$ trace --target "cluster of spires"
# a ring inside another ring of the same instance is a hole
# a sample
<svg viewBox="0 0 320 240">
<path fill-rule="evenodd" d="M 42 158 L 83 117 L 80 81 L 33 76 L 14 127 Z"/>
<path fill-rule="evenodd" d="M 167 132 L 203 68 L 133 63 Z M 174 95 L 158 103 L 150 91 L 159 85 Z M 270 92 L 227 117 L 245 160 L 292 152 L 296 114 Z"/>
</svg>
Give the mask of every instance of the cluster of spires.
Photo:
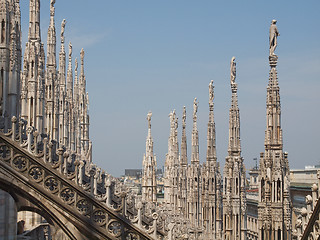
<svg viewBox="0 0 320 240">
<path fill-rule="evenodd" d="M 68 68 L 66 76 L 66 60 L 64 32 L 66 21 L 61 22 L 61 45 L 58 70 L 56 60 L 56 34 L 54 17 L 55 13 L 54 0 L 50 1 L 50 25 L 48 30 L 47 63 L 45 67 L 45 54 L 40 32 L 40 0 L 30 0 L 30 17 L 28 39 L 23 60 L 23 70 L 21 74 L 21 33 L 19 0 L 1 1 L 0 12 L 1 19 L 0 48 L 2 56 L 7 56 L 11 61 L 1 61 L 0 66 L 0 87 L 1 113 L 0 124 L 10 128 L 10 116 L 20 116 L 36 134 L 40 139 L 46 136 L 61 148 L 65 148 L 91 161 L 91 145 L 89 139 L 89 107 L 84 70 L 84 50 L 81 51 L 81 67 L 79 79 L 77 59 L 75 65 L 75 77 L 73 80 L 72 61 L 72 45 L 69 43 Z M 216 159 L 215 128 L 213 111 L 214 105 L 213 81 L 209 85 L 209 116 L 207 142 L 207 162 L 200 166 L 199 157 L 199 143 L 197 125 L 197 117 L 198 101 L 194 99 L 191 165 L 187 160 L 186 127 L 186 109 L 183 110 L 181 153 L 179 155 L 179 147 L 177 135 L 178 121 L 174 110 L 170 115 L 170 134 L 166 159 L 165 178 L 165 204 L 169 213 L 189 220 L 194 228 L 218 239 L 223 235 L 230 239 L 240 235 L 243 240 L 246 233 L 245 169 L 241 155 L 240 132 L 240 120 L 237 96 L 236 72 L 234 58 L 231 62 L 231 82 L 232 98 L 229 119 L 229 144 L 222 184 L 219 164 Z M 260 153 L 258 219 L 259 239 L 291 239 L 291 211 L 288 155 L 283 150 L 280 97 L 276 66 L 278 58 L 274 53 L 277 43 L 278 32 L 273 19 L 270 29 L 270 49 L 269 62 L 270 66 L 269 83 L 267 89 L 267 127 L 265 135 L 265 153 Z M 156 202 L 156 182 L 155 175 L 156 161 L 153 151 L 153 141 L 151 135 L 151 113 L 148 113 L 148 133 L 144 163 L 143 195 L 144 201 Z"/>
<path fill-rule="evenodd" d="M 0 1 L 0 8 L 0 46 L 1 56 L 5 56 L 9 61 L 3 58 L 0 62 L 0 125 L 7 128 L 11 121 L 10 116 L 18 116 L 19 110 L 18 105 L 20 93 L 20 83 L 21 61 L 21 17 L 19 0 L 8 0 L 6 1 Z"/>
<path fill-rule="evenodd" d="M 194 233 L 200 233 L 206 239 L 247 239 L 247 210 L 246 187 L 246 172 L 241 154 L 240 119 L 237 91 L 235 58 L 233 57 L 230 64 L 231 104 L 229 115 L 229 136 L 228 151 L 222 177 L 220 173 L 220 168 L 216 155 L 216 145 L 214 115 L 214 93 L 213 80 L 209 85 L 209 118 L 207 134 L 207 161 L 201 165 L 199 161 L 199 140 L 197 126 L 197 117 L 198 103 L 195 97 L 193 107 L 193 120 L 191 152 L 191 164 L 188 164 L 187 157 L 186 130 L 186 108 L 183 109 L 181 151 L 179 155 L 179 146 L 177 136 L 178 123 L 175 111 L 170 113 L 170 133 L 165 164 L 164 189 L 164 206 L 171 216 L 179 222 L 188 221 Z M 270 28 L 270 52 L 269 56 L 270 72 L 269 83 L 267 89 L 267 128 L 265 134 L 265 153 L 261 153 L 258 181 L 259 185 L 258 218 L 258 239 L 291 239 L 291 203 L 289 191 L 290 184 L 289 177 L 289 167 L 287 153 L 283 152 L 281 120 L 280 94 L 276 68 L 278 57 L 274 54 L 277 44 L 278 31 L 274 19 Z M 143 200 L 156 203 L 156 199 L 143 194 L 154 191 L 157 185 L 155 180 L 145 184 L 145 169 L 156 169 L 156 162 L 146 164 L 144 160 L 143 165 L 144 172 L 142 182 Z M 147 138 L 151 138 L 150 127 Z M 147 149 L 154 146 L 149 145 L 147 140 Z"/>
<path fill-rule="evenodd" d="M 33 126 L 35 131 L 39 133 L 46 133 L 49 140 L 53 140 L 61 147 L 68 149 L 73 153 L 84 156 L 91 161 L 91 143 L 89 139 L 89 99 L 86 90 L 86 80 L 84 72 L 84 50 L 82 49 L 80 53 L 80 75 L 78 72 L 78 61 L 76 57 L 75 61 L 74 77 L 73 77 L 72 54 L 72 43 L 68 44 L 68 59 L 66 58 L 65 43 L 65 38 L 64 34 L 65 30 L 66 20 L 63 20 L 61 24 L 61 46 L 59 54 L 59 63 L 57 67 L 56 58 L 56 40 L 55 15 L 55 0 L 51 0 L 50 5 L 50 24 L 48 29 L 47 46 L 47 61 L 45 67 L 45 54 L 40 32 L 40 0 L 30 0 L 30 16 L 28 40 L 25 51 L 23 63 L 23 71 L 21 77 L 21 118 L 27 121 L 28 126 Z"/>
<path fill-rule="evenodd" d="M 217 162 L 216 149 L 216 136 L 214 116 L 214 85 L 212 80 L 209 85 L 209 116 L 207 132 L 207 161 L 201 165 L 199 158 L 199 139 L 197 125 L 197 120 L 198 102 L 195 97 L 193 104 L 193 123 L 191 145 L 191 164 L 188 164 L 187 151 L 186 122 L 186 107 L 183 107 L 182 122 L 182 128 L 181 151 L 179 154 L 178 131 L 178 120 L 175 110 L 169 114 L 170 120 L 170 134 L 168 142 L 168 151 L 165 162 L 164 193 L 164 205 L 173 215 L 182 217 L 190 221 L 193 227 L 200 229 L 205 229 L 207 236 L 219 239 L 222 237 L 222 225 L 226 226 L 223 233 L 231 236 L 233 229 L 229 229 L 232 221 L 236 221 L 236 217 L 243 220 L 243 224 L 235 222 L 231 225 L 238 224 L 238 233 L 245 237 L 246 231 L 246 205 L 244 183 L 245 185 L 245 170 L 241 156 L 240 133 L 240 120 L 238 104 L 236 77 L 235 58 L 233 57 L 231 61 L 231 84 L 232 98 L 229 118 L 229 144 L 224 173 L 225 181 L 225 185 L 223 191 L 221 185 L 222 181 L 219 162 Z M 156 162 L 146 162 L 144 157 L 143 166 L 142 191 L 142 198 L 146 201 L 156 202 L 155 193 L 157 184 L 154 177 L 147 175 L 156 171 Z M 153 157 L 153 150 L 149 151 L 154 147 L 150 144 L 151 134 L 151 112 L 148 116 L 149 127 L 146 145 L 146 154 L 151 160 Z M 226 209 L 230 208 L 228 214 L 223 211 L 222 205 Z M 153 180 L 146 183 L 146 179 Z M 234 186 L 233 182 L 239 184 Z M 237 191 L 232 190 L 238 187 Z M 233 207 L 238 205 L 238 208 Z"/>
</svg>

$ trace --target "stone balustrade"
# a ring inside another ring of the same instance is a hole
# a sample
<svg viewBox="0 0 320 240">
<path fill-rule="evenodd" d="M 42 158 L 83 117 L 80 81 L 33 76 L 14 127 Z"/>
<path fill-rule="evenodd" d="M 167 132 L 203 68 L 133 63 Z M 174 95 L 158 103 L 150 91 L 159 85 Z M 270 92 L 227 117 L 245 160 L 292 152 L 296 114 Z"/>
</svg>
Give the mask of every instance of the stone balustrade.
<svg viewBox="0 0 320 240">
<path fill-rule="evenodd" d="M 39 134 L 32 126 L 27 126 L 27 122 L 13 117 L 12 120 L 12 128 L 5 132 L 3 129 L 0 135 L 0 160 L 13 168 L 21 174 L 32 180 L 34 184 L 42 185 L 54 198 L 68 206 L 75 209 L 77 213 L 87 217 L 96 226 L 107 230 L 110 236 L 123 239 L 124 234 L 129 239 L 173 239 L 167 236 L 170 236 L 165 211 L 163 211 L 154 204 L 146 203 L 132 193 L 119 181 L 88 160 L 78 153 L 72 152 L 64 146 L 58 145 L 57 141 L 48 138 L 46 134 Z"/>
</svg>

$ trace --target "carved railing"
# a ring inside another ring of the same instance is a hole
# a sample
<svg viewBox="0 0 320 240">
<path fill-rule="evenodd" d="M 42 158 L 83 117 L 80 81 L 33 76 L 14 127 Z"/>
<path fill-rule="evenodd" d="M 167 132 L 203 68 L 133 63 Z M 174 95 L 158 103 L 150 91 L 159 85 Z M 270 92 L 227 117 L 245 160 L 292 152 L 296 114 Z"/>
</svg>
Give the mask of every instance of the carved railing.
<svg viewBox="0 0 320 240">
<path fill-rule="evenodd" d="M 27 127 L 26 122 L 20 120 L 18 124 L 17 118 L 12 117 L 12 128 L 6 133 L 0 131 L 0 167 L 5 169 L 20 178 L 27 179 L 35 190 L 63 209 L 61 212 L 76 219 L 88 228 L 94 229 L 101 236 L 112 239 L 165 239 L 166 232 L 173 230 L 167 228 L 167 220 L 162 211 L 157 210 L 153 204 L 144 203 L 121 185 L 120 182 L 108 175 L 95 165 L 83 159 L 75 153 L 71 153 L 63 147 L 59 147 L 55 141 L 49 141 L 45 135 L 39 135 L 31 126 Z"/>
<path fill-rule="evenodd" d="M 298 217 L 295 224 L 294 228 L 293 239 L 302 240 L 313 240 L 320 239 L 320 203 L 318 193 L 318 187 L 315 183 L 312 187 L 312 196 L 307 194 L 306 199 L 307 208 L 303 208 L 301 209 L 301 213 Z"/>
</svg>

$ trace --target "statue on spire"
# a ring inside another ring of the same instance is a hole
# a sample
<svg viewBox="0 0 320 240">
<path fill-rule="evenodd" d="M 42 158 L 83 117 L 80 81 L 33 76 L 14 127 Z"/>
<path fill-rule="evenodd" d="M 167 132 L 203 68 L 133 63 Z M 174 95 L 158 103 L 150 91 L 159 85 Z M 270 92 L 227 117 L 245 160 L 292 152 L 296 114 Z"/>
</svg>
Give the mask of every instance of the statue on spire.
<svg viewBox="0 0 320 240">
<path fill-rule="evenodd" d="M 186 124 L 186 108 L 184 105 L 183 110 L 182 123 L 184 127 Z"/>
<path fill-rule="evenodd" d="M 151 121 L 152 113 L 150 110 L 147 115 L 148 127 L 150 130 L 151 128 Z"/>
<path fill-rule="evenodd" d="M 211 80 L 211 82 L 209 84 L 209 103 L 212 103 L 214 99 L 214 89 L 213 80 Z"/>
<path fill-rule="evenodd" d="M 50 15 L 53 16 L 54 16 L 55 12 L 54 3 L 55 5 L 55 0 L 51 0 L 50 5 Z"/>
<path fill-rule="evenodd" d="M 66 21 L 64 18 L 61 24 L 61 42 L 64 42 L 64 33 L 65 29 Z"/>
<path fill-rule="evenodd" d="M 69 58 L 73 57 L 72 56 L 72 45 L 70 41 L 69 43 Z"/>
<path fill-rule="evenodd" d="M 277 28 L 276 24 L 277 22 L 276 20 L 272 20 L 270 28 L 269 45 L 270 51 L 269 56 L 273 56 L 275 55 L 274 52 L 277 46 L 277 37 L 280 36 L 280 35 Z"/>
<path fill-rule="evenodd" d="M 79 59 L 75 58 L 75 72 L 77 72 L 78 68 L 78 60 Z"/>
<path fill-rule="evenodd" d="M 235 57 L 232 57 L 230 65 L 230 72 L 231 80 L 231 84 L 235 84 L 236 72 L 236 66 Z"/>
<path fill-rule="evenodd" d="M 80 54 L 81 58 L 81 63 L 83 66 L 84 58 L 84 53 L 85 55 L 84 50 L 82 47 Z"/>
<path fill-rule="evenodd" d="M 193 108 L 193 118 L 195 122 L 197 118 L 196 114 L 198 110 L 198 105 L 197 98 L 194 99 Z"/>
</svg>

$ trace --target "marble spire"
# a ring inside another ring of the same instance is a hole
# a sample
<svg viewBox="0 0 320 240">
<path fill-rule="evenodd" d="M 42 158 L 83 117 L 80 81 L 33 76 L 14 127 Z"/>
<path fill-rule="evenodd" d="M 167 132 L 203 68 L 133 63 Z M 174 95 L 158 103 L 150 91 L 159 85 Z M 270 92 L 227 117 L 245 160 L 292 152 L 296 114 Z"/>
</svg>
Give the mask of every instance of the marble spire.
<svg viewBox="0 0 320 240">
<path fill-rule="evenodd" d="M 151 202 L 155 203 L 157 201 L 157 197 L 156 195 L 157 191 L 156 172 L 156 158 L 153 152 L 153 140 L 151 134 L 151 122 L 152 112 L 150 111 L 147 116 L 148 126 L 148 132 L 146 142 L 146 153 L 144 154 L 143 161 L 142 185 L 142 200 L 146 202 Z"/>
<path fill-rule="evenodd" d="M 193 123 L 192 136 L 192 140 L 191 159 L 191 164 L 199 165 L 199 141 L 197 125 L 197 119 L 198 103 L 199 103 L 195 97 L 193 104 Z"/>
<path fill-rule="evenodd" d="M 187 148 L 186 126 L 186 108 L 184 105 L 183 109 L 182 120 L 182 131 L 181 146 L 181 150 L 179 162 L 180 164 L 178 174 L 179 172 L 178 197 L 179 201 L 178 205 L 179 211 L 186 219 L 188 216 L 188 212 L 187 208 L 188 204 L 187 202 L 188 184 L 188 178 L 187 171 L 188 167 Z"/>
<path fill-rule="evenodd" d="M 68 121 L 68 144 L 72 151 L 75 151 L 75 144 L 74 125 L 75 127 L 74 120 L 74 113 L 75 107 L 74 109 L 73 92 L 73 79 L 72 60 L 72 45 L 70 41 L 69 46 L 69 52 L 67 76 L 66 85 L 66 98 L 68 110 L 68 117 L 67 115 Z"/>
<path fill-rule="evenodd" d="M 266 112 L 267 124 L 265 134 L 265 152 L 260 154 L 260 165 L 258 181 L 259 181 L 258 225 L 259 231 L 259 239 L 269 239 L 269 236 L 276 236 L 276 239 L 291 239 L 292 226 L 291 221 L 291 203 L 289 191 L 290 185 L 288 156 L 286 152 L 283 152 L 283 142 L 281 124 L 281 114 L 280 91 L 276 67 L 277 65 L 278 57 L 275 53 L 277 42 L 277 37 L 280 35 L 276 25 L 277 20 L 272 20 L 269 33 L 269 66 L 270 64 L 269 80 L 267 88 Z"/>
<path fill-rule="evenodd" d="M 246 178 L 245 169 L 241 155 L 240 132 L 240 117 L 238 104 L 237 87 L 237 83 L 235 82 L 236 76 L 236 66 L 235 57 L 232 57 L 230 65 L 230 79 L 232 96 L 231 99 L 231 106 L 229 112 L 229 133 L 228 156 L 226 157 L 226 161 L 224 169 L 224 180 L 223 203 L 224 226 L 226 226 L 223 230 L 226 238 L 233 239 L 246 239 L 247 224 L 246 207 L 246 199 L 245 184 Z"/>
<path fill-rule="evenodd" d="M 209 117 L 207 135 L 207 163 L 210 164 L 216 164 L 216 134 L 215 129 L 214 114 L 213 109 L 214 111 L 214 102 L 213 104 L 214 96 L 214 88 L 213 81 L 212 79 L 209 85 Z"/>
<path fill-rule="evenodd" d="M 85 53 L 83 48 L 82 47 L 80 54 L 81 58 L 81 62 L 80 77 L 80 81 L 79 83 L 82 89 L 85 87 L 83 86 L 86 86 L 85 78 L 84 67 L 84 57 Z"/>
<path fill-rule="evenodd" d="M 186 128 L 186 108 L 184 105 L 183 109 L 182 124 L 182 131 L 181 146 L 180 161 L 180 165 L 183 166 L 187 166 L 188 162 L 187 155 L 187 145 Z"/>
<path fill-rule="evenodd" d="M 89 99 L 88 95 L 86 91 L 86 80 L 84 72 L 84 59 L 85 53 L 83 48 L 82 48 L 80 53 L 81 61 L 81 68 L 79 80 L 79 90 L 80 106 L 81 110 L 80 108 L 81 117 L 80 115 L 81 123 L 83 127 L 81 131 L 82 151 L 86 153 L 89 149 L 89 124 L 90 126 L 89 117 Z"/>
<path fill-rule="evenodd" d="M 43 43 L 41 43 L 40 24 L 40 0 L 30 0 L 30 12 L 28 42 L 27 41 L 24 57 L 24 69 L 23 71 L 21 88 L 22 90 L 21 105 L 21 117 L 28 121 L 28 126 L 34 126 L 41 134 L 44 129 L 43 119 L 44 121 L 44 112 L 45 104 L 44 100 L 45 86 L 44 76 L 45 68 L 45 57 Z"/>
<path fill-rule="evenodd" d="M 26 84 L 21 85 L 21 16 L 19 4 L 19 1 L 9 1 L 1 1 L 0 6 L 1 31 L 0 44 L 1 53 L 0 72 L 0 125 L 4 127 L 7 131 L 11 126 L 11 120 L 12 116 L 18 116 L 19 112 L 20 94 L 23 93 L 22 101 L 27 99 L 26 95 L 27 91 L 27 87 Z M 19 91 L 23 87 L 24 90 Z"/>
<path fill-rule="evenodd" d="M 56 94 L 56 88 L 58 84 L 57 82 L 56 65 L 56 37 L 55 18 L 54 20 L 55 14 L 55 9 L 54 5 L 56 0 L 51 0 L 50 5 L 50 24 L 48 28 L 47 41 L 47 62 L 45 83 L 46 91 L 46 95 L 45 102 L 46 106 L 45 111 L 45 130 L 48 134 L 50 139 L 57 139 L 57 127 L 58 123 L 57 114 L 58 109 L 57 104 L 58 100 Z"/>
<path fill-rule="evenodd" d="M 61 40 L 61 44 L 59 56 L 59 75 L 60 73 L 59 79 L 60 91 L 61 91 L 65 92 L 66 78 L 65 80 L 66 68 L 66 60 L 65 45 L 65 38 L 64 34 L 65 30 L 66 21 L 64 18 L 61 24 L 61 32 L 60 36 Z"/>
<path fill-rule="evenodd" d="M 241 153 L 240 131 L 240 120 L 238 104 L 237 87 L 237 83 L 235 82 L 236 74 L 236 66 L 235 57 L 232 57 L 230 65 L 231 81 L 231 88 L 232 96 L 231 105 L 229 113 L 229 139 L 228 150 L 229 156 L 236 156 L 240 157 Z"/>
<path fill-rule="evenodd" d="M 54 3 L 55 5 L 55 0 L 51 0 L 50 7 L 50 24 L 48 29 L 47 42 L 47 68 L 50 66 L 56 68 L 56 37 L 55 18 L 55 10 Z"/>
<path fill-rule="evenodd" d="M 214 89 L 213 80 L 211 80 L 209 84 L 209 116 L 207 132 L 207 161 L 203 165 L 201 171 L 202 185 L 203 183 L 202 189 L 206 189 L 202 192 L 203 206 L 203 216 L 206 216 L 204 223 L 207 235 L 209 239 L 221 239 L 221 235 L 222 233 L 221 229 L 222 225 L 221 210 L 222 204 L 221 181 L 221 176 L 219 163 L 217 162 L 216 149 L 216 137 L 214 117 Z"/>
<path fill-rule="evenodd" d="M 61 32 L 60 36 L 61 40 L 61 44 L 59 56 L 59 80 L 58 78 L 59 84 L 59 122 L 59 131 L 58 129 L 59 135 L 59 142 L 60 146 L 65 145 L 67 145 L 67 122 L 65 114 L 66 110 L 67 112 L 66 105 L 66 73 L 66 56 L 64 43 L 65 43 L 64 31 L 65 31 L 66 20 L 64 18 L 61 24 Z"/>
<path fill-rule="evenodd" d="M 67 100 L 71 103 L 73 99 L 73 78 L 72 61 L 72 45 L 70 41 L 69 46 L 68 64 L 67 77 L 67 83 L 66 87 L 67 91 Z"/>
<path fill-rule="evenodd" d="M 40 0 L 30 0 L 29 20 L 29 33 L 28 38 L 30 42 L 30 40 L 41 41 L 40 24 Z"/>
<path fill-rule="evenodd" d="M 151 156 L 153 156 L 153 139 L 151 135 L 151 121 L 152 113 L 150 110 L 147 116 L 148 126 L 148 133 L 146 143 L 146 157 L 149 158 Z"/>
</svg>

